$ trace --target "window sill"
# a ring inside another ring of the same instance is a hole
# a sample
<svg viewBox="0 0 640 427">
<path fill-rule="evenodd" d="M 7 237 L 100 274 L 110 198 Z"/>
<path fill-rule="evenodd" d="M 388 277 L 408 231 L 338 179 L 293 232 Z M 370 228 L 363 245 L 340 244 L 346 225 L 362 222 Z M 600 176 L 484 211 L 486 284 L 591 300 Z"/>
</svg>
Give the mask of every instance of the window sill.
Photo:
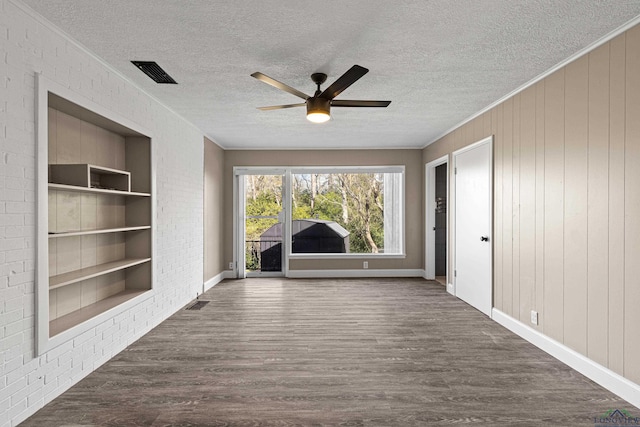
<svg viewBox="0 0 640 427">
<path fill-rule="evenodd" d="M 370 253 L 369 254 L 363 253 L 304 253 L 302 254 L 289 254 L 289 259 L 375 259 L 402 259 L 406 258 L 406 254 L 392 254 L 376 253 L 378 254 Z"/>
</svg>

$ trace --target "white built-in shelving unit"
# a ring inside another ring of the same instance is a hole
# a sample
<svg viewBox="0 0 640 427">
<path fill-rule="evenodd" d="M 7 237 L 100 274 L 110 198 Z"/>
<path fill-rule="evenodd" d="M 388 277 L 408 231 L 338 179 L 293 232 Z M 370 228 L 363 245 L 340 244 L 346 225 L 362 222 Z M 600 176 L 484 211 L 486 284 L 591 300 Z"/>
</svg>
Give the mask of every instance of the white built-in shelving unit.
<svg viewBox="0 0 640 427">
<path fill-rule="evenodd" d="M 154 207 L 152 141 L 150 134 L 128 120 L 91 102 L 56 84 L 38 76 L 38 266 L 37 270 L 38 310 L 37 334 L 39 354 L 67 340 L 149 297 L 153 288 L 153 213 Z"/>
</svg>

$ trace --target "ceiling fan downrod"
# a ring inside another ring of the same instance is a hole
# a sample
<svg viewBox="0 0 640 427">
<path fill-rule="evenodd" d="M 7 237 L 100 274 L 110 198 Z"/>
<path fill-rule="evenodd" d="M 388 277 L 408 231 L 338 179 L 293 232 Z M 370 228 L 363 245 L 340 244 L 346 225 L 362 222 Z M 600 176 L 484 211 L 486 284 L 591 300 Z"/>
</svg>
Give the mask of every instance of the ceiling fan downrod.
<svg viewBox="0 0 640 427">
<path fill-rule="evenodd" d="M 326 80 L 328 76 L 324 73 L 314 73 L 310 75 L 312 80 L 317 86 L 317 89 L 315 95 L 314 93 L 314 97 L 318 96 L 322 93 L 320 87 Z"/>
</svg>

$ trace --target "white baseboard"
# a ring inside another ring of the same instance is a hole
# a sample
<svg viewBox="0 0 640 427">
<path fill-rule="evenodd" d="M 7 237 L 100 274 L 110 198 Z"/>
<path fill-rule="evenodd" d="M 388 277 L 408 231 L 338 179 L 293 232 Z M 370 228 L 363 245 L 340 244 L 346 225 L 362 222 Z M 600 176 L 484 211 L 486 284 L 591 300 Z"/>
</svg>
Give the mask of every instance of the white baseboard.
<svg viewBox="0 0 640 427">
<path fill-rule="evenodd" d="M 453 284 L 454 283 L 447 283 L 446 288 L 447 292 L 450 294 L 455 296 L 455 288 Z"/>
<path fill-rule="evenodd" d="M 592 360 L 530 327 L 521 322 L 494 308 L 492 312 L 492 319 L 562 362 L 639 408 L 640 408 L 640 386 Z"/>
<path fill-rule="evenodd" d="M 219 283 L 223 280 L 231 277 L 227 277 L 227 273 L 231 273 L 231 271 L 226 271 L 226 270 L 208 280 L 204 283 L 204 291 L 206 291 L 210 289 Z"/>
<path fill-rule="evenodd" d="M 423 269 L 358 269 L 356 270 L 289 270 L 288 275 L 289 278 L 365 278 L 388 277 L 424 277 L 425 273 Z"/>
</svg>

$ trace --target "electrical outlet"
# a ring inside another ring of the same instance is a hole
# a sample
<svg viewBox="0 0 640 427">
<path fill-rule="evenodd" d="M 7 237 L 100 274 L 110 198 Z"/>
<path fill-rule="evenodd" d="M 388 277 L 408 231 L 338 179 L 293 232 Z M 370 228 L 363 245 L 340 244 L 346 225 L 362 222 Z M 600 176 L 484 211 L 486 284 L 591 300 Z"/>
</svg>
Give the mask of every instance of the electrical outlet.
<svg viewBox="0 0 640 427">
<path fill-rule="evenodd" d="M 234 266 L 234 263 L 233 262 L 229 262 L 229 269 L 232 270 L 233 270 Z"/>
<path fill-rule="evenodd" d="M 363 264 L 363 269 L 368 269 L 368 261 L 364 261 Z"/>
<path fill-rule="evenodd" d="M 538 325 L 538 312 L 534 310 L 531 310 L 531 318 L 530 320 L 532 324 L 537 325 Z"/>
</svg>

